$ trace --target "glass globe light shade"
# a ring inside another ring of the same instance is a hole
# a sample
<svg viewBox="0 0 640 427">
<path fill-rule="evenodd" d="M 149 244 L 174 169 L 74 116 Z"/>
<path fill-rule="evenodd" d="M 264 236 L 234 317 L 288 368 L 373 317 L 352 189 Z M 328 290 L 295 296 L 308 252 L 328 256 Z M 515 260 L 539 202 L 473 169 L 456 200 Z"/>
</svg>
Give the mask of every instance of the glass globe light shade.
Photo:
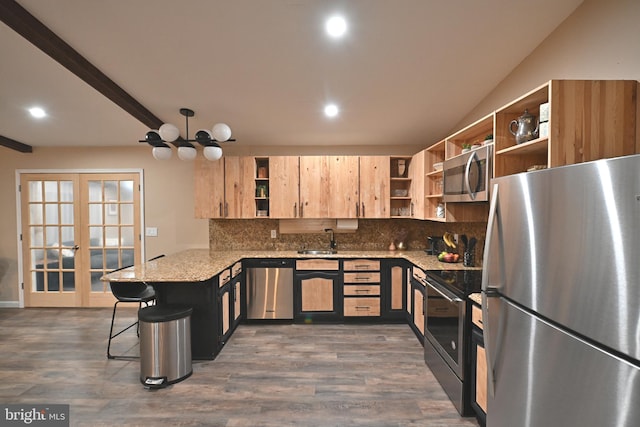
<svg viewBox="0 0 640 427">
<path fill-rule="evenodd" d="M 157 160 L 169 160 L 172 156 L 172 151 L 170 147 L 166 146 L 157 146 L 152 149 L 152 153 L 153 157 Z"/>
<path fill-rule="evenodd" d="M 196 141 L 201 144 L 205 144 L 211 142 L 212 138 L 212 132 L 206 129 L 201 129 L 196 132 L 195 137 Z"/>
<path fill-rule="evenodd" d="M 197 151 L 194 146 L 185 145 L 178 147 L 178 156 L 181 160 L 190 161 L 194 160 L 196 158 L 197 152 Z"/>
<path fill-rule="evenodd" d="M 149 130 L 145 135 L 145 141 L 150 144 L 154 145 L 156 143 L 161 143 L 162 139 L 160 135 L 158 130 Z"/>
<path fill-rule="evenodd" d="M 222 156 L 223 153 L 221 147 L 216 144 L 217 145 L 211 145 L 204 147 L 203 151 L 204 157 L 208 160 L 212 161 L 219 160 Z"/>
<path fill-rule="evenodd" d="M 174 125 L 169 123 L 164 123 L 166 124 L 161 125 L 159 129 L 159 134 L 165 142 L 172 142 L 179 138 L 179 132 L 178 128 Z"/>
<path fill-rule="evenodd" d="M 212 134 L 215 140 L 223 142 L 228 140 L 231 136 L 231 128 L 227 124 L 223 123 L 218 123 L 213 126 L 212 130 Z"/>
</svg>

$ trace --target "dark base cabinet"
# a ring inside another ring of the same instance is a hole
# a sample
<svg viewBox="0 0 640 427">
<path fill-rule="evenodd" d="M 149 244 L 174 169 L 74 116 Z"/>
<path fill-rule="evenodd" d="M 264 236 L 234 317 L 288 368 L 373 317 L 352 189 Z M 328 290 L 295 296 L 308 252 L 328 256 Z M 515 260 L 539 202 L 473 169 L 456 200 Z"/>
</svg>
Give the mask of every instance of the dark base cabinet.
<svg viewBox="0 0 640 427">
<path fill-rule="evenodd" d="M 407 275 L 407 270 L 411 264 L 407 261 L 401 260 L 381 260 L 382 266 L 381 270 L 382 278 L 382 290 L 381 301 L 382 307 L 381 314 L 381 318 L 385 320 L 393 320 L 406 322 L 407 318 L 407 303 L 406 299 Z"/>
<path fill-rule="evenodd" d="M 210 360 L 215 358 L 221 347 L 219 340 L 220 317 L 218 313 L 218 276 L 204 282 L 186 283 L 167 283 L 161 282 L 153 283 L 157 296 L 157 304 L 181 305 L 193 308 L 193 312 L 191 316 L 191 328 L 192 360 Z"/>
<path fill-rule="evenodd" d="M 335 259 L 307 259 L 295 261 L 294 280 L 294 306 L 294 322 L 299 323 L 311 323 L 315 321 L 329 321 L 334 322 L 341 321 L 343 317 L 343 284 L 340 260 Z"/>
</svg>

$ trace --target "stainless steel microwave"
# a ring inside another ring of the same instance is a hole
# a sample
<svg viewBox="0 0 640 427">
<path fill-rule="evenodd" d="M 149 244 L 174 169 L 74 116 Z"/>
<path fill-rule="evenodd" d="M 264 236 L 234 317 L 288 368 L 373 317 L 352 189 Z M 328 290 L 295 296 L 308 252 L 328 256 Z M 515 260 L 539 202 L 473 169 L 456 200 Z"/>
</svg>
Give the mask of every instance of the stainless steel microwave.
<svg viewBox="0 0 640 427">
<path fill-rule="evenodd" d="M 493 170 L 492 160 L 493 144 L 489 144 L 443 161 L 443 200 L 446 202 L 480 202 L 489 200 L 489 186 Z"/>
</svg>

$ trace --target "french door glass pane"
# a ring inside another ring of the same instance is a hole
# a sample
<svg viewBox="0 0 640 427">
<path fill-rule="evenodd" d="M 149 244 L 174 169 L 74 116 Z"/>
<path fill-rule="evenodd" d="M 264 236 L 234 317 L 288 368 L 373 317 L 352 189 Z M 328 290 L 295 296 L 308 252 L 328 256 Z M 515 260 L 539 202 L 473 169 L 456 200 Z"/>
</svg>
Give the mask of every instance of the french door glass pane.
<svg viewBox="0 0 640 427">
<path fill-rule="evenodd" d="M 45 207 L 45 220 L 47 224 L 57 224 L 59 223 L 58 216 L 58 205 L 56 204 L 46 204 Z"/>
<path fill-rule="evenodd" d="M 89 204 L 89 224 L 102 224 L 102 212 L 103 206 L 102 204 L 92 203 L 93 204 Z"/>
<path fill-rule="evenodd" d="M 61 204 L 60 207 L 60 217 L 61 215 L 60 222 L 62 224 L 74 224 L 74 208 L 73 204 Z"/>
<path fill-rule="evenodd" d="M 89 201 L 92 202 L 100 202 L 103 200 L 102 195 L 102 188 L 101 181 L 90 181 L 88 186 L 89 194 Z"/>
<path fill-rule="evenodd" d="M 73 202 L 74 198 L 73 189 L 73 182 L 71 181 L 60 181 L 60 201 L 65 202 Z"/>
<path fill-rule="evenodd" d="M 57 226 L 47 226 L 46 229 L 46 246 L 58 246 L 59 244 L 59 240 L 58 236 L 59 230 Z"/>
<path fill-rule="evenodd" d="M 133 203 L 134 199 L 133 196 L 134 184 L 132 180 L 121 180 L 120 183 L 120 196 L 119 200 L 122 202 L 128 202 Z"/>
<path fill-rule="evenodd" d="M 121 211 L 120 219 L 120 223 L 124 225 L 133 225 L 134 223 L 134 208 L 133 204 L 121 204 L 120 207 L 120 213 Z"/>
<path fill-rule="evenodd" d="M 103 250 L 101 249 L 91 249 L 90 252 L 90 261 L 91 259 L 90 265 L 91 269 L 102 269 L 103 267 L 103 258 L 102 260 Z"/>
<path fill-rule="evenodd" d="M 110 203 L 106 204 L 106 207 L 105 224 L 113 225 L 119 223 L 118 218 L 118 204 L 112 201 Z"/>
<path fill-rule="evenodd" d="M 105 247 L 118 247 L 119 245 L 119 228 L 117 227 L 105 227 Z"/>
<path fill-rule="evenodd" d="M 90 244 L 92 247 L 97 246 L 103 247 L 103 231 L 102 227 L 97 227 L 93 226 L 95 227 L 89 227 L 90 235 Z"/>
<path fill-rule="evenodd" d="M 43 227 L 30 227 L 30 238 L 31 246 L 44 246 L 44 238 L 43 240 L 44 231 Z"/>
<path fill-rule="evenodd" d="M 42 204 L 38 204 L 32 203 L 30 204 L 29 205 L 29 220 L 30 224 L 43 224 Z"/>
<path fill-rule="evenodd" d="M 117 201 L 118 199 L 118 182 L 116 181 L 104 181 L 104 190 L 105 200 L 108 201 Z"/>
<path fill-rule="evenodd" d="M 45 194 L 45 201 L 48 202 L 56 202 L 59 200 L 58 193 L 58 182 L 56 181 L 46 181 L 44 182 Z"/>
<path fill-rule="evenodd" d="M 42 181 L 30 181 L 29 184 L 29 201 L 32 202 L 41 202 L 43 201 L 42 196 Z"/>
<path fill-rule="evenodd" d="M 132 227 L 121 227 L 121 245 L 124 246 L 133 246 L 134 244 L 134 228 Z"/>
</svg>

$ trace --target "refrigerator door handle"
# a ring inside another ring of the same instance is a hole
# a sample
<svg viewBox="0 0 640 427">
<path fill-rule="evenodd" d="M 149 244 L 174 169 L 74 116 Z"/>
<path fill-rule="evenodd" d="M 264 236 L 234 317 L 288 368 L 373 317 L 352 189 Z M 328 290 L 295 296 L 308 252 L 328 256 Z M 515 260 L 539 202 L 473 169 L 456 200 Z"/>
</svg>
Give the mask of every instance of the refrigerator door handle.
<svg viewBox="0 0 640 427">
<path fill-rule="evenodd" d="M 495 242 L 493 242 L 494 236 L 494 227 L 498 226 L 498 240 L 501 240 L 500 225 L 496 224 L 499 220 L 499 207 L 498 203 L 499 195 L 499 186 L 495 183 L 492 194 L 486 236 L 484 252 L 483 271 L 485 272 L 482 276 L 482 307 L 483 325 L 485 340 L 485 351 L 487 367 L 487 383 L 489 395 L 493 397 L 495 394 L 495 389 L 494 366 L 498 356 L 493 354 L 492 342 L 500 342 L 493 339 L 493 335 L 489 315 L 489 298 L 499 298 L 499 289 L 493 286 L 489 286 L 489 257 L 490 251 Z M 500 273 L 502 273 L 502 258 L 499 252 L 496 259 L 500 264 Z M 496 344 L 496 353 L 500 345 Z M 500 331 L 500 324 L 498 328 Z"/>
<path fill-rule="evenodd" d="M 472 191 L 470 181 L 470 172 L 471 166 L 475 157 L 477 157 L 477 153 L 475 151 L 470 155 L 465 168 L 465 184 L 466 190 L 472 200 L 476 199 L 476 194 Z"/>
</svg>

